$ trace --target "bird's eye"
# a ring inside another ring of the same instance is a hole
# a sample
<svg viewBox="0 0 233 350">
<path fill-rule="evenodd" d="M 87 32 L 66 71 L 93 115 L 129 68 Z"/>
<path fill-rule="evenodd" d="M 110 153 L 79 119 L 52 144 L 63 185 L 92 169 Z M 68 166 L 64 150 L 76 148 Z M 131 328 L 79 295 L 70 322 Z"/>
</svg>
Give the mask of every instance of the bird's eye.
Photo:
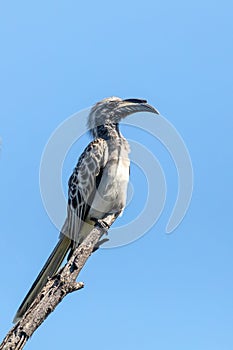
<svg viewBox="0 0 233 350">
<path fill-rule="evenodd" d="M 147 100 L 142 99 L 130 98 L 128 99 L 124 99 L 123 101 L 134 103 L 147 103 Z"/>
</svg>

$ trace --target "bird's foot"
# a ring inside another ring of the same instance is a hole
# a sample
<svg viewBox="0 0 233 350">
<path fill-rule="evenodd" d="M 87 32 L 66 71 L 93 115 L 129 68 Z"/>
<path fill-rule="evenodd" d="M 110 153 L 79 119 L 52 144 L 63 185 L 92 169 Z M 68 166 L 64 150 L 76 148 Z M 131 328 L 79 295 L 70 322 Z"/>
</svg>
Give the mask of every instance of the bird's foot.
<svg viewBox="0 0 233 350">
<path fill-rule="evenodd" d="M 107 222 L 101 219 L 91 218 L 91 220 L 95 222 L 95 226 L 97 226 L 101 228 L 105 231 L 105 233 L 106 235 L 110 227 L 107 223 Z"/>
<path fill-rule="evenodd" d="M 94 246 L 93 251 L 93 252 L 97 251 L 100 247 L 102 245 L 106 242 L 110 240 L 107 238 L 105 238 L 101 240 Z"/>
<path fill-rule="evenodd" d="M 102 233 L 108 235 L 108 231 L 110 227 L 106 221 L 102 219 L 91 218 L 92 221 L 94 221 L 95 225 L 96 226 L 100 228 L 105 232 Z M 99 249 L 100 246 L 106 242 L 110 240 L 107 238 L 103 238 L 105 239 L 99 240 L 100 241 L 96 243 L 96 244 L 93 249 L 93 253 L 94 252 Z"/>
</svg>

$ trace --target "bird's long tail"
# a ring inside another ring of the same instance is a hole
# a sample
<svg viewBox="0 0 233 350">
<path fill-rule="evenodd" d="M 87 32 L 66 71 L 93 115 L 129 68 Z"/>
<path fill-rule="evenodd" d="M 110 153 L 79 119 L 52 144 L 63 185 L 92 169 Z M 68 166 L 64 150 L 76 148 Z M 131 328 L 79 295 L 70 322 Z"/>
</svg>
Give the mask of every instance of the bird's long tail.
<svg viewBox="0 0 233 350">
<path fill-rule="evenodd" d="M 14 318 L 13 322 L 15 323 L 19 321 L 27 310 L 38 294 L 46 284 L 48 277 L 52 277 L 56 273 L 63 261 L 71 245 L 71 241 L 66 235 L 62 235 L 59 241 L 50 255 L 41 271 L 24 299 L 17 312 Z"/>
</svg>

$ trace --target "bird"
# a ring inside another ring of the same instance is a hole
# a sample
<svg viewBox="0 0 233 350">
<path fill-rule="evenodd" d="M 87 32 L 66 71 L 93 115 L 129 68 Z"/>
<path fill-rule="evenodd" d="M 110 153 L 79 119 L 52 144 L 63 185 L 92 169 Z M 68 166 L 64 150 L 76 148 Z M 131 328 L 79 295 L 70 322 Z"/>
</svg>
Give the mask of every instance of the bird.
<svg viewBox="0 0 233 350">
<path fill-rule="evenodd" d="M 28 309 L 38 294 L 45 285 L 49 277 L 52 277 L 58 270 L 68 253 L 72 255 L 72 251 L 81 244 L 97 223 L 109 228 L 109 222 L 113 223 L 118 216 L 122 214 L 126 204 L 127 190 L 130 168 L 130 162 L 129 158 L 130 148 L 128 142 L 123 136 L 120 131 L 119 126 L 120 121 L 126 117 L 137 112 L 150 112 L 155 114 L 159 114 L 158 110 L 148 103 L 146 99 L 132 98 L 124 99 L 113 96 L 104 99 L 96 103 L 91 109 L 88 117 L 87 126 L 93 139 L 85 149 L 79 158 L 76 166 L 68 182 L 68 195 L 67 214 L 66 219 L 60 233 L 59 240 L 17 311 L 13 321 L 15 324 L 19 321 Z"/>
</svg>

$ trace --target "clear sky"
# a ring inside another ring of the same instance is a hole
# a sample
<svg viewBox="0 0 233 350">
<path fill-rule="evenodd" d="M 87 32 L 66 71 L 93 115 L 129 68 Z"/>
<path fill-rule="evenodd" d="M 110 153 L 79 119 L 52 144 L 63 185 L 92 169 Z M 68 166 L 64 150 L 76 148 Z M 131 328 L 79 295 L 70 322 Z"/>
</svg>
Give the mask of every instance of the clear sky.
<svg viewBox="0 0 233 350">
<path fill-rule="evenodd" d="M 232 112 L 233 108 L 232 67 L 233 56 L 232 27 L 232 3 L 228 1 L 128 1 L 108 2 L 46 1 L 39 2 L 23 1 L 0 2 L 1 59 L 1 74 L 0 85 L 1 93 L 0 134 L 2 141 L 0 161 L 1 174 L 0 179 L 1 207 L 0 226 L 1 238 L 0 339 L 9 330 L 16 309 L 57 241 L 58 231 L 49 218 L 42 203 L 39 184 L 39 167 L 43 150 L 51 134 L 59 124 L 74 113 L 107 96 L 140 97 L 148 99 L 174 126 L 184 139 L 192 160 L 194 172 L 194 189 L 191 204 L 183 221 L 171 235 L 164 232 L 175 201 L 177 192 L 177 174 L 173 161 L 162 144 L 141 131 L 126 126 L 121 129 L 128 138 L 133 138 L 150 149 L 160 162 L 167 182 L 167 195 L 164 209 L 158 221 L 149 232 L 135 242 L 119 248 L 103 249 L 90 258 L 78 279 L 85 282 L 85 289 L 67 297 L 32 337 L 25 348 L 33 350 L 53 348 L 103 349 L 216 350 L 232 350 L 233 344 L 232 219 Z M 140 169 L 133 165 L 132 170 L 134 197 L 120 222 L 125 223 L 139 213 L 145 201 L 145 177 Z M 89 140 L 87 135 L 75 144 L 65 160 L 62 174 L 64 191 L 67 192 L 67 181 L 78 157 Z"/>
</svg>

